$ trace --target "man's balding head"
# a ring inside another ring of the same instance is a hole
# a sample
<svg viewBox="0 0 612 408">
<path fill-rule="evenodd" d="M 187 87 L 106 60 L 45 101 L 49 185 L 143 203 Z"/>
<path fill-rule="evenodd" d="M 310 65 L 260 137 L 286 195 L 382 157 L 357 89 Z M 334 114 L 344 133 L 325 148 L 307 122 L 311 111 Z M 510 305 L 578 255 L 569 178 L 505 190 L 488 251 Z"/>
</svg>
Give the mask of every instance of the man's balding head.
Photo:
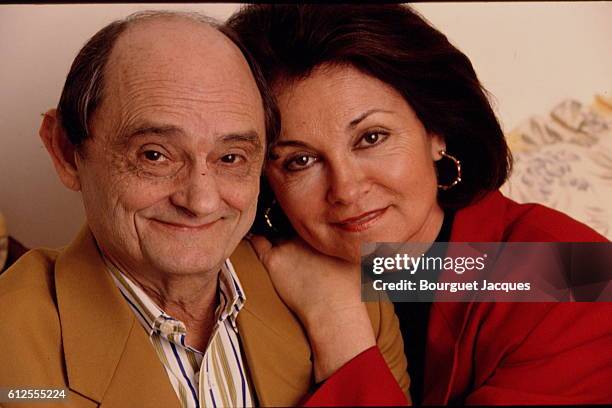
<svg viewBox="0 0 612 408">
<path fill-rule="evenodd" d="M 215 20 L 202 14 L 193 12 L 161 11 L 143 11 L 131 15 L 123 19 L 112 22 L 97 32 L 82 48 L 71 65 L 58 105 L 59 118 L 68 138 L 73 145 L 77 147 L 90 136 L 89 120 L 99 106 L 104 96 L 108 76 L 107 67 L 122 57 L 134 58 L 133 54 L 113 52 L 122 35 L 130 31 L 144 35 L 153 43 L 160 39 L 147 29 L 163 30 L 164 22 L 169 23 L 166 27 L 174 25 L 197 28 L 196 33 L 206 32 L 215 45 L 226 45 L 225 49 L 233 56 L 237 50 L 249 67 L 259 90 L 262 99 L 266 123 L 266 133 L 268 138 L 275 138 L 279 124 L 278 114 L 272 98 L 258 67 L 232 31 Z M 110 61 L 112 55 L 116 57 L 115 61 Z M 176 34 L 168 33 L 172 37 L 177 38 Z"/>
<path fill-rule="evenodd" d="M 186 15 L 163 14 L 155 17 L 148 16 L 131 23 L 116 40 L 105 67 L 102 97 L 94 112 L 87 117 L 90 135 L 95 138 L 97 134 L 116 135 L 126 134 L 141 117 L 140 112 L 148 107 L 167 105 L 164 109 L 176 109 L 192 105 L 195 110 L 201 107 L 195 101 L 199 98 L 212 100 L 222 92 L 227 101 L 232 100 L 235 105 L 233 109 L 242 114 L 246 112 L 263 113 L 263 102 L 248 64 L 240 50 L 232 41 L 209 23 Z M 193 129 L 194 133 L 209 131 L 202 129 Z M 260 135 L 265 143 L 265 132 Z M 111 117 L 118 120 L 109 121 Z"/>
</svg>

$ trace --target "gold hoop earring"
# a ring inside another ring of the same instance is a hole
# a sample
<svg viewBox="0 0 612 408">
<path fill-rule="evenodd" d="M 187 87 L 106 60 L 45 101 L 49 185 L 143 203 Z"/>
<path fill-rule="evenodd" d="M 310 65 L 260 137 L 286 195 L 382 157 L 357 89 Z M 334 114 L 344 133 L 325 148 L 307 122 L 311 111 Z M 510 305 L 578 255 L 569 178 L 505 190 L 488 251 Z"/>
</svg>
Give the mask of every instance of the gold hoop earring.
<svg viewBox="0 0 612 408">
<path fill-rule="evenodd" d="M 444 150 L 440 150 L 439 153 L 443 158 L 447 158 L 453 161 L 455 165 L 456 169 L 456 177 L 451 183 L 446 185 L 438 184 L 438 188 L 445 191 L 457 185 L 462 181 L 462 177 L 461 164 L 460 160 L 449 154 Z"/>
<path fill-rule="evenodd" d="M 272 207 L 276 204 L 276 200 L 274 199 L 269 207 L 265 210 L 263 215 L 267 225 L 270 226 L 268 227 L 274 231 L 278 231 L 277 230 L 273 225 L 270 217 L 270 213 L 272 209 Z"/>
</svg>

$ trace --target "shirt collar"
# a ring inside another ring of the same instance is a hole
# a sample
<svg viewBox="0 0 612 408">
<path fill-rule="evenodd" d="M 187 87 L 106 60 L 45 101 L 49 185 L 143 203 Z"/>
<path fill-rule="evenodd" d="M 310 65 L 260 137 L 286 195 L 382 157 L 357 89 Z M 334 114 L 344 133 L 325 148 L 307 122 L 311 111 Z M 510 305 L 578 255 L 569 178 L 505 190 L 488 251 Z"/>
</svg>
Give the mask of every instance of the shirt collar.
<svg viewBox="0 0 612 408">
<path fill-rule="evenodd" d="M 103 256 L 106 265 L 115 283 L 145 329 L 150 336 L 157 332 L 162 336 L 172 341 L 173 337 L 180 337 L 186 335 L 186 328 L 184 323 L 168 315 L 145 293 L 143 289 L 126 275 L 113 263 L 107 258 Z M 238 314 L 244 305 L 246 298 L 238 277 L 229 259 L 227 259 L 222 265 L 219 275 L 219 305 L 216 311 L 216 318 L 218 323 L 224 322 L 227 318 L 236 332 L 237 330 L 236 321 Z"/>
<path fill-rule="evenodd" d="M 223 321 L 229 317 L 232 327 L 237 331 L 236 321 L 238 314 L 244 305 L 246 298 L 238 277 L 229 259 L 228 259 L 223 263 L 219 277 L 219 292 L 220 300 L 218 312 L 218 321 Z"/>
</svg>

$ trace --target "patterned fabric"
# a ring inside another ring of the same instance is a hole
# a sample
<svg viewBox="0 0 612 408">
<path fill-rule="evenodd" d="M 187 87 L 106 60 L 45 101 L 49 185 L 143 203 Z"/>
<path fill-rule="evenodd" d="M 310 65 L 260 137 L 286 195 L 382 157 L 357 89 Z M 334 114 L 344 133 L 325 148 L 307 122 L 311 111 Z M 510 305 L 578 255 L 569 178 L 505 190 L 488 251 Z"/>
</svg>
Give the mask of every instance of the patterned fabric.
<svg viewBox="0 0 612 408">
<path fill-rule="evenodd" d="M 612 200 L 612 104 L 609 98 L 597 96 L 590 108 L 575 100 L 567 100 L 554 107 L 548 116 L 542 117 L 534 116 L 525 121 L 508 135 L 507 139 L 514 156 L 514 170 L 508 181 L 501 189 L 504 194 L 520 203 L 537 202 L 559 210 L 588 225 L 606 237 L 612 240 L 612 208 L 609 204 Z"/>
<path fill-rule="evenodd" d="M 0 272 L 4 269 L 8 256 L 8 235 L 4 218 L 0 211 Z"/>
<path fill-rule="evenodd" d="M 117 286 L 147 333 L 161 361 L 176 392 L 182 407 L 186 408 L 203 407 L 246 407 L 254 405 L 247 374 L 242 358 L 236 323 L 237 316 L 245 301 L 245 297 L 237 277 L 229 260 L 225 262 L 219 275 L 219 304 L 215 315 L 217 320 L 205 352 L 187 346 L 185 342 L 187 332 L 184 323 L 171 317 L 158 307 L 144 291 L 109 261 L 104 259 Z"/>
</svg>

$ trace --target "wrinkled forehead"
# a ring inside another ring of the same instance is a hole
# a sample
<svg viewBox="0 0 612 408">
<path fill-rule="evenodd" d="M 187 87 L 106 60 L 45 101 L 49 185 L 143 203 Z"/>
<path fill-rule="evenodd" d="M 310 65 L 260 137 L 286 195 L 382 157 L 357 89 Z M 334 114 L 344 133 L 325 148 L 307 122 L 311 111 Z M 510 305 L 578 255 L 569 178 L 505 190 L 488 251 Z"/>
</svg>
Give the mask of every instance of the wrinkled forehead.
<svg viewBox="0 0 612 408">
<path fill-rule="evenodd" d="M 249 67 L 239 49 L 221 32 L 205 23 L 178 16 L 165 16 L 138 22 L 132 25 L 121 35 L 111 53 L 105 74 L 105 89 L 108 95 L 127 92 L 137 92 L 140 87 L 146 87 L 153 82 L 187 86 L 203 91 L 218 92 L 225 89 L 228 93 L 240 93 L 242 98 L 251 99 L 261 104 L 258 89 Z"/>
<path fill-rule="evenodd" d="M 117 41 L 105 68 L 102 103 L 95 113 L 92 122 L 94 133 L 121 138 L 133 127 L 144 126 L 153 122 L 182 129 L 184 134 L 195 135 L 217 135 L 239 132 L 255 132 L 263 145 L 265 140 L 265 118 L 262 100 L 256 83 L 249 66 L 239 49 L 224 35 L 214 28 L 201 22 L 173 16 L 138 22 L 128 28 Z"/>
</svg>

